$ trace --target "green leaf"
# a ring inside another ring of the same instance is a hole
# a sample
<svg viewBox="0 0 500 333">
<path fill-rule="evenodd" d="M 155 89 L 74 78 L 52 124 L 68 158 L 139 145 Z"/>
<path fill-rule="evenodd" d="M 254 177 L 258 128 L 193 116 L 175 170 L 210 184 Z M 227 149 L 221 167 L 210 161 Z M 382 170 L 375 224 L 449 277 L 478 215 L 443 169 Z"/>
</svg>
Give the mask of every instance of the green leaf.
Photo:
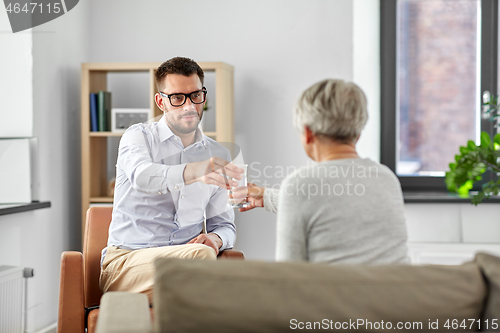
<svg viewBox="0 0 500 333">
<path fill-rule="evenodd" d="M 459 149 L 461 154 L 464 155 L 466 155 L 468 153 L 468 149 L 465 147 L 461 146 Z"/>
<path fill-rule="evenodd" d="M 461 196 L 469 197 L 468 196 L 469 192 L 472 188 L 473 186 L 473 182 L 472 180 L 468 180 L 461 186 L 457 189 L 457 193 Z"/>
<path fill-rule="evenodd" d="M 477 150 L 477 146 L 474 141 L 470 140 L 469 140 L 467 144 L 467 149 L 468 147 L 469 151 L 473 151 Z"/>
<path fill-rule="evenodd" d="M 500 133 L 499 133 L 495 135 L 494 138 L 494 142 L 499 145 L 500 145 Z"/>
<path fill-rule="evenodd" d="M 490 137 L 488 133 L 483 131 L 482 133 L 481 131 L 481 145 L 482 147 L 486 147 L 490 145 L 491 141 Z"/>
<path fill-rule="evenodd" d="M 481 203 L 482 201 L 486 196 L 483 191 L 480 191 L 479 193 L 472 198 L 471 203 L 477 206 L 477 204 Z"/>
<path fill-rule="evenodd" d="M 454 171 L 450 171 L 445 173 L 445 181 L 447 188 L 450 192 L 456 192 L 457 185 L 461 184 L 465 181 L 457 180 L 457 175 Z"/>
</svg>

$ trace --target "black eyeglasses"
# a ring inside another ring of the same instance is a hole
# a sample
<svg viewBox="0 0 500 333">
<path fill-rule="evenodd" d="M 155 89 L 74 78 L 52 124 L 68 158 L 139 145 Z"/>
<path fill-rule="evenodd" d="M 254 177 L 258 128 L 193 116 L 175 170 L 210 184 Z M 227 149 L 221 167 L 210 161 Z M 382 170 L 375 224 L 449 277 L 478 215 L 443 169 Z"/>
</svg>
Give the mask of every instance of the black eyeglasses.
<svg viewBox="0 0 500 333">
<path fill-rule="evenodd" d="M 179 93 L 171 94 L 168 95 L 160 91 L 159 90 L 159 94 L 163 97 L 168 97 L 169 101 L 172 106 L 177 107 L 182 106 L 186 101 L 187 97 L 190 97 L 189 98 L 193 104 L 201 104 L 205 102 L 206 98 L 207 91 L 205 87 L 203 87 L 202 90 L 195 91 L 188 94 Z"/>
</svg>

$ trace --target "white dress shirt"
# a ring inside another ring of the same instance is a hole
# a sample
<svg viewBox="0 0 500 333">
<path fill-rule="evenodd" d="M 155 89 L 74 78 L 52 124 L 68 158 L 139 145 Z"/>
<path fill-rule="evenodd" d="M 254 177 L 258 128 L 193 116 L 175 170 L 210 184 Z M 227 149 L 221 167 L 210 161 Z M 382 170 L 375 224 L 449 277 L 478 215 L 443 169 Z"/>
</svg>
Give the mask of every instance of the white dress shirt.
<svg viewBox="0 0 500 333">
<path fill-rule="evenodd" d="M 220 250 L 232 248 L 236 237 L 234 222 L 234 213 L 227 200 L 227 190 L 219 187 L 198 182 L 188 185 L 184 184 L 183 173 L 187 163 L 202 161 L 214 155 L 231 162 L 231 156 L 228 150 L 220 144 L 196 130 L 195 141 L 191 146 L 184 147 L 181 139 L 172 132 L 163 116 L 159 121 L 149 124 L 137 124 L 130 127 L 123 135 L 120 141 L 116 171 L 116 180 L 112 220 L 109 230 L 108 246 L 115 246 L 126 249 L 136 249 L 184 244 L 201 233 L 205 216 L 207 233 L 216 233 L 221 239 L 223 243 Z"/>
</svg>

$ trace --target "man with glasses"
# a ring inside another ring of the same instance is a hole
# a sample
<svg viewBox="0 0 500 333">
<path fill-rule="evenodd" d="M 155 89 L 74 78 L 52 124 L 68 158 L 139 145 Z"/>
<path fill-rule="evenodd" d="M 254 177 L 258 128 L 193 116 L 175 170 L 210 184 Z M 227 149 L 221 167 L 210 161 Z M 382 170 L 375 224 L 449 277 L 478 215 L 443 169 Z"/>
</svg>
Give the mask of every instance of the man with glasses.
<svg viewBox="0 0 500 333">
<path fill-rule="evenodd" d="M 154 260 L 159 257 L 215 259 L 219 251 L 233 247 L 235 236 L 234 213 L 227 204 L 227 187 L 237 186 L 237 182 L 226 177 L 241 179 L 242 170 L 230 163 L 231 155 L 224 147 L 201 133 L 198 126 L 202 118 L 207 91 L 203 85 L 204 73 L 200 66 L 191 59 L 176 57 L 165 62 L 157 69 L 155 76 L 158 92 L 155 96 L 156 105 L 165 113 L 157 123 L 133 125 L 125 132 L 120 141 L 116 171 L 116 180 L 113 211 L 107 247 L 102 251 L 100 287 L 104 291 L 121 291 L 144 292 L 152 301 L 152 288 L 154 280 Z M 206 218 L 206 233 L 202 233 Z"/>
</svg>

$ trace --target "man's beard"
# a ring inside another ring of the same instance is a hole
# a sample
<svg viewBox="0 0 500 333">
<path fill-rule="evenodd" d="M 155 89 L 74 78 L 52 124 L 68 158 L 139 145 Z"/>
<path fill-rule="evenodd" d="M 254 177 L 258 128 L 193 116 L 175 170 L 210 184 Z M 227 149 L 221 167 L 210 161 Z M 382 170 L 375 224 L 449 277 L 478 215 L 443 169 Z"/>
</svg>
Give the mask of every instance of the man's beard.
<svg viewBox="0 0 500 333">
<path fill-rule="evenodd" d="M 183 134 L 188 134 L 194 132 L 198 126 L 203 116 L 203 109 L 201 115 L 201 116 L 196 112 L 192 112 L 182 115 L 185 116 L 189 116 L 193 115 L 197 116 L 195 121 L 190 125 L 186 123 L 182 124 L 182 120 L 181 119 L 177 119 L 173 121 L 173 115 L 168 112 L 165 113 L 167 124 L 173 129 L 177 132 Z"/>
</svg>

